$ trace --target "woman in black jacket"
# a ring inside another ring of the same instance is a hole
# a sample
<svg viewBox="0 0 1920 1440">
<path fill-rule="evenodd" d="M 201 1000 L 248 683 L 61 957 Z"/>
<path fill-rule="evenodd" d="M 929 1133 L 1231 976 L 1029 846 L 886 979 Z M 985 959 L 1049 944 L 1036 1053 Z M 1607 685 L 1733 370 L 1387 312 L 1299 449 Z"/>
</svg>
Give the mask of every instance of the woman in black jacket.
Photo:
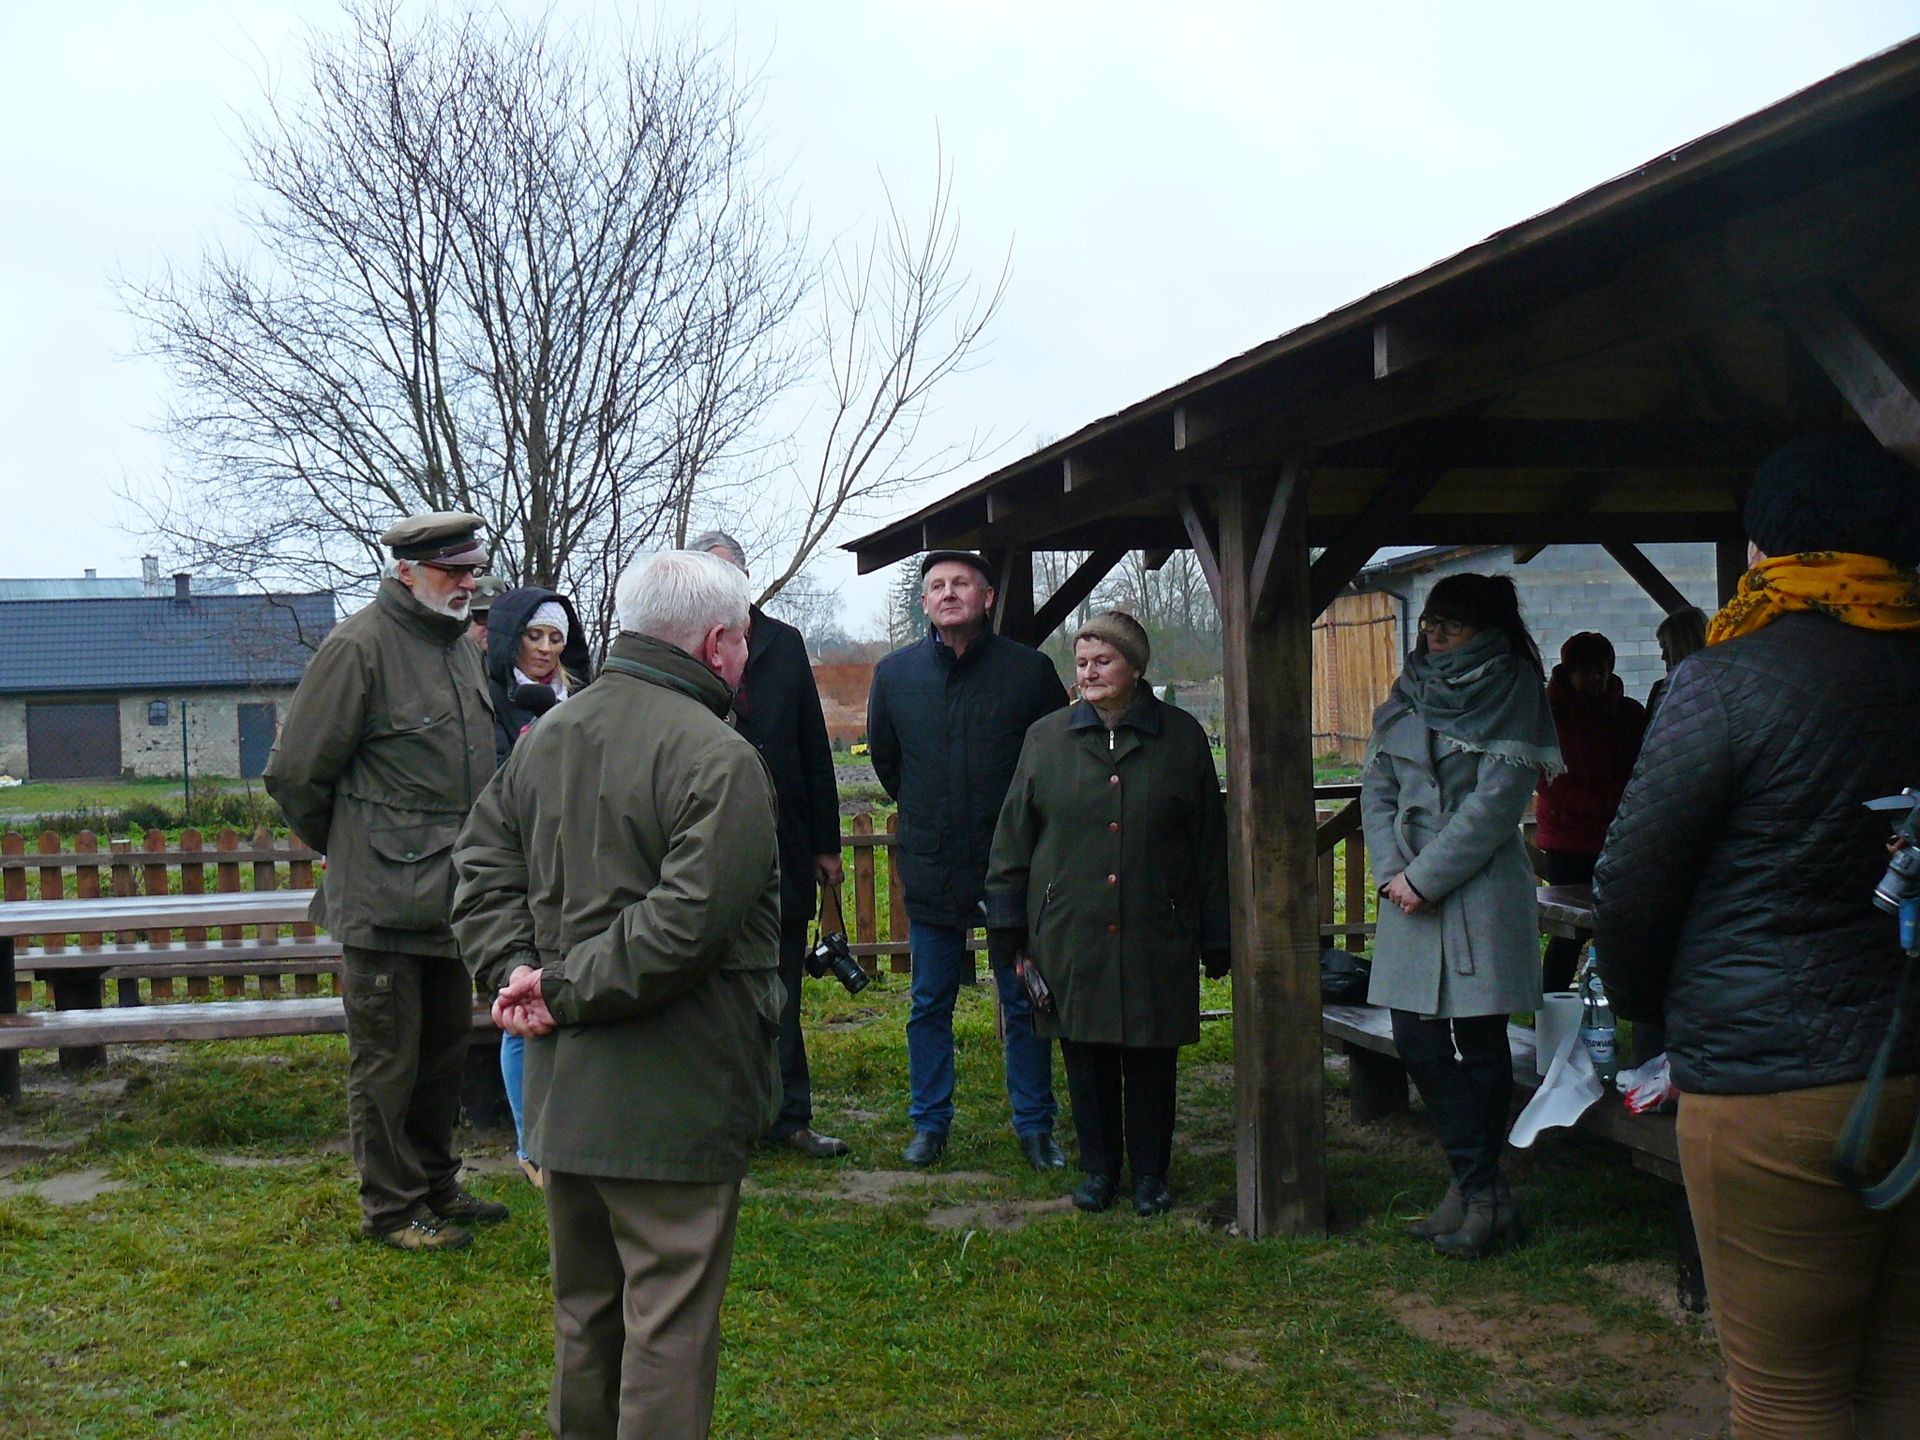
<svg viewBox="0 0 1920 1440">
<path fill-rule="evenodd" d="M 1709 631 L 1708 646 L 1676 667 L 1596 869 L 1596 956 L 1616 1010 L 1632 1020 L 1664 1018 L 1679 1108 L 1680 1155 L 1729 1378 L 1735 1437 L 1920 1436 L 1920 1192 L 1884 1209 L 1868 1209 L 1836 1171 L 1834 1144 L 1889 1027 L 1903 961 L 1894 920 L 1873 906 L 1889 824 L 1862 804 L 1920 779 L 1920 478 L 1861 432 L 1795 441 L 1760 467 L 1745 509 L 1751 567 Z M 1870 1177 L 1888 1170 L 1920 1113 L 1920 1032 L 1909 1005 L 1865 1168 Z"/>
<path fill-rule="evenodd" d="M 497 763 L 503 765 L 520 735 L 547 709 L 564 701 L 590 679 L 589 649 L 571 600 L 550 589 L 535 586 L 508 590 L 494 599 L 488 617 L 486 670 L 493 703 Z M 522 1116 L 523 1039 L 507 1033 L 501 1041 L 501 1071 L 516 1131 L 516 1154 L 522 1170 L 536 1187 L 542 1183 L 539 1169 L 524 1150 Z M 549 701 L 537 693 L 542 688 L 552 697 Z"/>
</svg>

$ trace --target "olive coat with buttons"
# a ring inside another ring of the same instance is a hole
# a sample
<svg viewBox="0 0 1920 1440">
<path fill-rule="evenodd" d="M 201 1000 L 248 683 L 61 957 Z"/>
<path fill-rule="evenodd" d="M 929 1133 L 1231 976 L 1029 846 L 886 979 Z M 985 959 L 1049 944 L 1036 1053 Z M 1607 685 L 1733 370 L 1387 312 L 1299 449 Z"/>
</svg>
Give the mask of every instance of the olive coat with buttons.
<svg viewBox="0 0 1920 1440">
<path fill-rule="evenodd" d="M 478 647 L 467 637 L 468 622 L 429 610 L 398 579 L 383 580 L 374 600 L 331 631 L 304 670 L 265 771 L 264 784 L 298 835 L 328 858 L 312 918 L 345 946 L 452 958 L 459 953 L 448 921 L 454 890 L 452 852 L 462 824 L 496 767 L 492 711 Z"/>
<path fill-rule="evenodd" d="M 1086 701 L 1046 716 L 1031 726 L 997 824 L 987 882 L 988 925 L 998 929 L 1026 928 L 1029 953 L 1055 996 L 1055 1012 L 1034 1014 L 1038 1033 L 1085 1043 L 1167 1048 L 1198 1041 L 1200 953 L 1226 949 L 1229 938 L 1224 804 L 1206 733 L 1194 717 L 1143 690 L 1112 731 Z"/>
</svg>

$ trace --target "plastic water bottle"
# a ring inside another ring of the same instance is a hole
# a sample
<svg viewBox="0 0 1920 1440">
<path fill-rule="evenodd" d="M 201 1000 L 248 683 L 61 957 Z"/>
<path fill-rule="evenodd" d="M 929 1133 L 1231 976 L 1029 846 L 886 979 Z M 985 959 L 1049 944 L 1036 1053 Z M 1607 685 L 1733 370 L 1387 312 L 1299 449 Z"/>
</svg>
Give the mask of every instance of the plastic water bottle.
<svg viewBox="0 0 1920 1440">
<path fill-rule="evenodd" d="M 1595 957 L 1590 950 L 1580 988 L 1582 1007 L 1580 1037 L 1587 1047 L 1596 1073 L 1603 1082 L 1611 1084 L 1617 1071 L 1616 1046 L 1616 1028 L 1613 1014 L 1600 977 Z"/>
</svg>

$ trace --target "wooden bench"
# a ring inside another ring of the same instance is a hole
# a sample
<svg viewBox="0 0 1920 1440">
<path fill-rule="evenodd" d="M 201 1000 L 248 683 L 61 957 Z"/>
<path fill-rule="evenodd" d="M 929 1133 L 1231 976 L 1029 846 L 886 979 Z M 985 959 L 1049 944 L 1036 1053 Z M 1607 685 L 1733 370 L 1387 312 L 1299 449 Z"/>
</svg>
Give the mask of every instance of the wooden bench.
<svg viewBox="0 0 1920 1440">
<path fill-rule="evenodd" d="M 1355 1124 L 1366 1124 L 1386 1115 L 1408 1111 L 1408 1080 L 1392 1037 L 1390 1013 L 1386 1008 L 1368 1005 L 1323 1005 L 1323 1037 L 1339 1047 L 1348 1059 L 1350 1112 Z M 1678 1184 L 1681 1180 L 1675 1125 L 1672 1114 L 1632 1115 L 1613 1092 L 1609 1092 L 1584 1112 L 1575 1127 L 1627 1148 L 1634 1166 Z M 1516 1086 L 1529 1093 L 1539 1086 L 1533 1029 L 1509 1024 L 1508 1035 L 1513 1057 Z"/>
<path fill-rule="evenodd" d="M 207 995 L 209 978 L 235 982 L 224 986 L 228 998 L 238 998 L 241 978 L 260 977 L 262 994 L 272 996 L 278 992 L 277 976 L 290 975 L 315 981 L 311 987 L 302 983 L 299 994 L 317 994 L 317 976 L 339 973 L 343 948 L 335 941 L 317 938 L 286 940 L 261 939 L 81 945 L 55 950 L 29 946 L 16 951 L 16 976 L 47 982 L 57 1008 L 97 1008 L 100 981 L 119 982 L 119 1003 L 124 1006 L 139 1004 L 138 980 L 160 981 L 155 998 L 170 998 L 172 980 L 186 979 L 190 996 Z"/>
<path fill-rule="evenodd" d="M 116 1007 L 93 1010 L 46 1010 L 0 1015 L 0 1054 L 35 1049 L 87 1047 L 121 1044 L 345 1033 L 344 1001 L 338 996 L 256 1001 L 217 1001 Z M 489 1001 L 475 1000 L 472 1021 L 475 1030 L 493 1031 Z"/>
</svg>

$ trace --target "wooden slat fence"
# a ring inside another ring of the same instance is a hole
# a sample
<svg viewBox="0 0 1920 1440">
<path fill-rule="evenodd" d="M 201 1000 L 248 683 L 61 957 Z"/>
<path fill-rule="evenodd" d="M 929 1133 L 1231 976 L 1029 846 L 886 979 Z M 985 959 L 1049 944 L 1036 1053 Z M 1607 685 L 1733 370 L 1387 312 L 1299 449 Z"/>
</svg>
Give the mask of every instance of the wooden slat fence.
<svg viewBox="0 0 1920 1440">
<path fill-rule="evenodd" d="M 187 829 L 173 846 L 162 831 L 111 841 L 105 851 L 91 831 L 77 834 L 68 849 L 52 831 L 37 837 L 31 853 L 25 837 L 11 831 L 0 837 L 0 902 L 39 897 L 225 892 L 313 887 L 318 855 L 295 838 L 277 839 L 265 827 L 246 838 L 227 828 L 214 836 L 211 848 L 199 830 Z M 849 860 L 842 901 L 854 953 L 871 972 L 910 973 L 907 915 L 895 852 L 896 818 L 877 829 L 870 814 L 852 816 L 841 839 Z M 1351 949 L 1365 949 L 1373 929 L 1371 888 L 1358 821 L 1358 784 L 1319 786 L 1320 923 L 1324 940 Z M 285 994 L 283 974 L 271 970 L 273 945 L 312 945 L 315 927 L 304 923 L 285 927 L 224 926 L 213 940 L 205 928 L 183 927 L 180 940 L 205 944 L 216 958 L 222 945 L 244 952 L 248 973 L 183 975 L 188 998 L 211 998 L 217 980 L 222 998 L 248 995 L 250 980 L 267 1000 Z M 159 945 L 175 939 L 167 930 L 151 930 L 34 937 L 43 949 L 54 954 L 74 943 L 132 950 L 137 942 Z M 117 1000 L 122 1005 L 177 999 L 174 977 L 117 980 Z M 294 995 L 328 994 L 326 968 L 309 964 L 290 971 Z M 20 1003 L 33 1003 L 35 982 L 22 978 L 17 985 Z M 23 957 L 18 968 L 30 973 L 32 963 Z"/>
<path fill-rule="evenodd" d="M 1346 763 L 1358 764 L 1363 755 L 1374 712 L 1385 699 L 1401 667 L 1400 622 L 1394 598 L 1380 592 L 1339 596 L 1316 621 L 1313 628 L 1312 723 L 1315 755 L 1338 754 Z"/>
</svg>

